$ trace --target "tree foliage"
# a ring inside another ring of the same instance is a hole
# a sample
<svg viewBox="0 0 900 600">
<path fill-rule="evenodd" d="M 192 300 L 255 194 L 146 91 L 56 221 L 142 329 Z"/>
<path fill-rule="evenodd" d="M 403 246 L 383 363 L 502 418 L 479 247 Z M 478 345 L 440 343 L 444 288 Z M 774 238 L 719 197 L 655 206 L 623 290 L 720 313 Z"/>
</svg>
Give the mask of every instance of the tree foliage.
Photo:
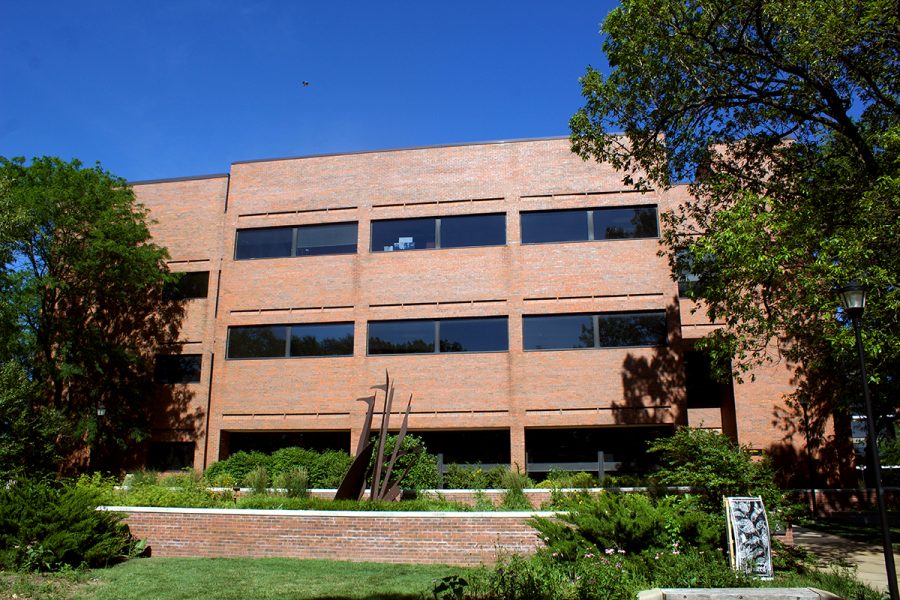
<svg viewBox="0 0 900 600">
<path fill-rule="evenodd" d="M 180 302 L 164 298 L 163 285 L 172 279 L 166 268 L 167 251 L 151 242 L 146 210 L 137 204 L 127 183 L 98 167 L 85 168 L 77 161 L 66 163 L 56 158 L 44 157 L 31 160 L 0 158 L 0 337 L 0 360 L 16 360 L 27 368 L 28 378 L 37 387 L 35 407 L 62 415 L 67 425 L 56 432 L 59 450 L 70 452 L 89 442 L 96 447 L 99 432 L 102 442 L 122 446 L 142 438 L 147 432 L 147 401 L 152 390 L 152 358 L 159 348 L 175 342 L 182 314 Z M 97 407 L 104 406 L 107 415 L 98 422 Z"/>
<path fill-rule="evenodd" d="M 900 142 L 900 15 L 897 3 L 883 0 L 627 0 L 609 14 L 602 27 L 611 72 L 606 77 L 590 67 L 582 82 L 586 104 L 571 120 L 573 149 L 583 157 L 607 161 L 624 171 L 626 180 L 642 189 L 690 182 L 691 200 L 663 215 L 663 240 L 674 274 L 690 270 L 698 279 L 691 292 L 711 318 L 725 326 L 704 342 L 722 370 L 732 368 L 738 377 L 763 361 L 786 359 L 800 371 L 798 397 L 811 397 L 814 417 L 846 407 L 848 397 L 859 398 L 852 334 L 838 306 L 835 288 L 855 279 L 869 288 L 864 325 L 867 362 L 876 397 L 896 397 L 900 368 Z"/>
</svg>

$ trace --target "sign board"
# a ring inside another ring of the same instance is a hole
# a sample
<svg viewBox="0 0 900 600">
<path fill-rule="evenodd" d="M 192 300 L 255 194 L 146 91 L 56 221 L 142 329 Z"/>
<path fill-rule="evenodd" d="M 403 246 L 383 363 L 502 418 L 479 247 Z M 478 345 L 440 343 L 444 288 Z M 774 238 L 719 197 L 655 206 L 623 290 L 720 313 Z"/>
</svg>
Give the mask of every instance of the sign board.
<svg viewBox="0 0 900 600">
<path fill-rule="evenodd" d="M 763 579 L 773 579 L 773 568 L 771 554 L 771 542 L 769 524 L 761 497 L 725 497 L 725 506 L 729 552 L 732 568 Z"/>
</svg>

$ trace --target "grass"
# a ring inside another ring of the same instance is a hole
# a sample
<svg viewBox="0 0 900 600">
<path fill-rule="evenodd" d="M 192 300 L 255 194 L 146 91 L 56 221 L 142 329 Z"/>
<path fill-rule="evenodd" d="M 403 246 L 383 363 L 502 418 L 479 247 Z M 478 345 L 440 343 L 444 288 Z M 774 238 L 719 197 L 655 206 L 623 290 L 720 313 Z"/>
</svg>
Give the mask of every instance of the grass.
<svg viewBox="0 0 900 600">
<path fill-rule="evenodd" d="M 191 600 L 198 598 L 214 597 L 218 600 L 234 600 L 250 598 L 265 600 L 289 599 L 346 600 L 367 598 L 375 600 L 410 600 L 430 597 L 435 580 L 453 574 L 463 574 L 466 569 L 441 565 L 403 565 L 284 559 L 200 558 L 152 558 L 132 560 L 115 567 L 84 572 L 53 575 L 32 575 L 0 573 L 0 599 L 23 598 L 47 600 L 76 600 L 88 598 L 98 600 Z"/>
</svg>

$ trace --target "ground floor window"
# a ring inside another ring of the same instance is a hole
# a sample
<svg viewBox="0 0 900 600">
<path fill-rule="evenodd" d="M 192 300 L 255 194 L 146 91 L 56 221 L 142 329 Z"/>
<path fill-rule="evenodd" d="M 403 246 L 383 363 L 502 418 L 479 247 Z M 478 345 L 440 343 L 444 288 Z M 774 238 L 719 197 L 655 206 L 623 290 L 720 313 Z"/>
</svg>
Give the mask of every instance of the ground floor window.
<svg viewBox="0 0 900 600">
<path fill-rule="evenodd" d="M 195 446 L 194 442 L 151 442 L 148 451 L 147 469 L 154 471 L 175 471 L 193 467 Z"/>
</svg>

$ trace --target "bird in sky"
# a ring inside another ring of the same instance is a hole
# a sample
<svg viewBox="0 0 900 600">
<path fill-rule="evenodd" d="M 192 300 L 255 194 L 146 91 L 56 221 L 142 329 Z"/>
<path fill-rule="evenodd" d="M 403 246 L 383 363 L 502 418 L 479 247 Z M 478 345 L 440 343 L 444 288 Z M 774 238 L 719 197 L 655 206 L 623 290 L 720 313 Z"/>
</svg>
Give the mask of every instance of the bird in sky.
<svg viewBox="0 0 900 600">
<path fill-rule="evenodd" d="M 303 87 L 307 87 L 311 84 L 307 81 L 302 81 L 302 82 Z"/>
</svg>

